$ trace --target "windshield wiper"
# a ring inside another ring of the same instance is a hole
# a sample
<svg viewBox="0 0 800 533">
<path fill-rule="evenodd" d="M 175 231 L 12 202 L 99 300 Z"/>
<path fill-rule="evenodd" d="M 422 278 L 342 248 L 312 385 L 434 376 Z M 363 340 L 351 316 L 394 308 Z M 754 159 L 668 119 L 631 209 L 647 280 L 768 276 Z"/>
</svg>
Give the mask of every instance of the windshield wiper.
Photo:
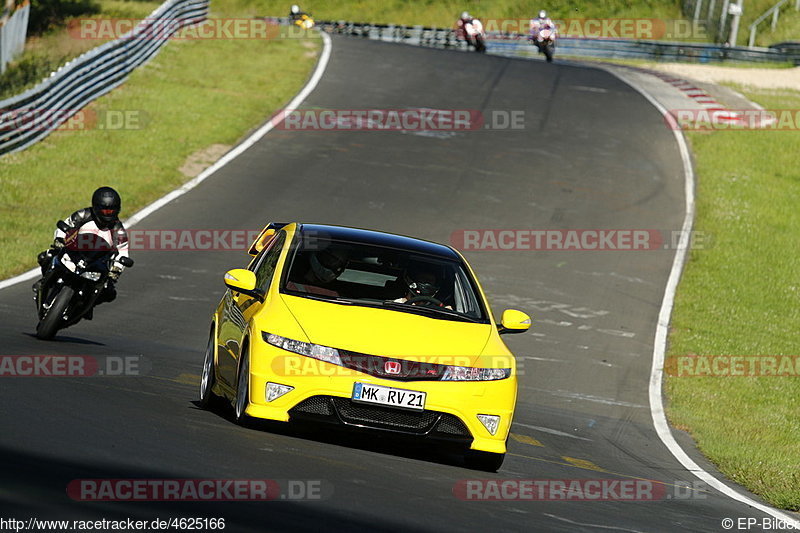
<svg viewBox="0 0 800 533">
<path fill-rule="evenodd" d="M 399 311 L 429 316 L 433 315 L 436 318 L 444 318 L 461 321 L 477 323 L 482 322 L 475 318 L 467 316 L 450 309 L 439 307 L 416 305 L 398 302 L 391 300 L 387 300 L 382 303 L 383 307 L 388 307 Z"/>
<path fill-rule="evenodd" d="M 307 293 L 299 291 L 286 291 L 285 294 L 326 302 L 343 304 L 344 305 L 352 305 L 358 302 L 356 300 L 334 296 L 326 296 L 316 295 L 311 293 Z"/>
</svg>

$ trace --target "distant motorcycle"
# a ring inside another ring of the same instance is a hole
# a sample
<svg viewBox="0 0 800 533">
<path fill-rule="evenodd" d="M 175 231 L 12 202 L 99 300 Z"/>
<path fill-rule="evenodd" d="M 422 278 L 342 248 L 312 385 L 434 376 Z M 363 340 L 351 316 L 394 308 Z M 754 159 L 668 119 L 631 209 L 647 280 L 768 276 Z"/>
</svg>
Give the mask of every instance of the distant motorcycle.
<svg viewBox="0 0 800 533">
<path fill-rule="evenodd" d="M 480 20 L 474 18 L 468 21 L 462 20 L 458 21 L 457 37 L 466 41 L 468 45 L 474 48 L 476 52 L 486 52 L 486 33 L 483 29 L 483 25 Z"/>
<path fill-rule="evenodd" d="M 544 53 L 547 62 L 552 62 L 556 43 L 556 34 L 554 30 L 546 27 L 531 35 L 529 38 L 538 49 L 539 53 Z"/>
<path fill-rule="evenodd" d="M 74 325 L 92 311 L 100 294 L 105 288 L 116 254 L 112 245 L 91 231 L 81 232 L 80 229 L 71 228 L 63 221 L 58 221 L 57 227 L 66 233 L 65 244 L 53 257 L 49 269 L 45 272 L 34 298 L 37 309 L 39 320 L 36 330 L 36 337 L 47 340 L 52 338 L 58 330 Z M 117 259 L 125 267 L 133 266 L 133 260 L 124 256 Z"/>
<path fill-rule="evenodd" d="M 315 26 L 315 22 L 312 17 L 308 14 L 303 14 L 293 20 L 293 24 L 303 29 L 310 29 Z"/>
</svg>

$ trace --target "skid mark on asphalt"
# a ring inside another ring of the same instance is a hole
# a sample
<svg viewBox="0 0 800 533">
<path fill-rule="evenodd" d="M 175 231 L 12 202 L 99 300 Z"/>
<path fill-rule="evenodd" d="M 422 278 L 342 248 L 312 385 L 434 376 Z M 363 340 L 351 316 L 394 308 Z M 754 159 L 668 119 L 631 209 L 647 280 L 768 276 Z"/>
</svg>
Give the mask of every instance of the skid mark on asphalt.
<svg viewBox="0 0 800 533">
<path fill-rule="evenodd" d="M 515 421 L 514 426 L 522 427 L 542 432 L 559 436 L 567 437 L 579 440 L 587 441 L 591 442 L 593 440 L 588 438 L 575 435 L 565 432 L 549 428 L 516 422 Z"/>
<path fill-rule="evenodd" d="M 634 408 L 646 408 L 649 406 L 614 399 L 560 390 L 554 391 L 530 387 L 526 387 L 527 389 L 550 394 L 554 396 L 579 400 L 603 404 Z"/>
<path fill-rule="evenodd" d="M 534 457 L 517 453 L 507 452 L 507 455 L 544 463 L 553 464 L 561 466 L 583 470 L 589 470 L 623 478 L 644 481 L 659 485 L 666 487 L 672 487 L 680 489 L 684 491 L 690 491 L 698 493 L 711 494 L 714 492 L 700 488 L 688 485 L 684 482 L 667 482 L 640 476 L 632 475 L 614 471 L 601 469 L 589 461 L 584 461 L 589 465 L 585 465 L 583 460 L 571 458 L 579 463 L 577 464 L 557 460 Z"/>
<path fill-rule="evenodd" d="M 521 443 L 541 447 L 545 447 L 541 442 L 534 438 L 526 435 L 521 434 L 511 433 L 510 435 L 512 438 L 514 440 Z"/>
</svg>

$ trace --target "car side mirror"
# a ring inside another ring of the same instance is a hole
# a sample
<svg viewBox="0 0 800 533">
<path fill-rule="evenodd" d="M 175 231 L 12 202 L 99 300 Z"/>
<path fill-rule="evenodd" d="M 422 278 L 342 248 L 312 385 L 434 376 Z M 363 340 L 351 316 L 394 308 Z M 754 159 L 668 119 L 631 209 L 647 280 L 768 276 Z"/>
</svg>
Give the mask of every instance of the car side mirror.
<svg viewBox="0 0 800 533">
<path fill-rule="evenodd" d="M 527 314 L 517 310 L 509 309 L 503 312 L 501 324 L 497 331 L 501 334 L 523 333 L 528 330 L 531 324 L 531 318 Z"/>
<path fill-rule="evenodd" d="M 254 272 L 246 269 L 233 269 L 225 273 L 224 278 L 224 282 L 227 287 L 234 291 L 258 298 L 262 297 L 261 293 L 256 287 L 256 278 Z"/>
</svg>

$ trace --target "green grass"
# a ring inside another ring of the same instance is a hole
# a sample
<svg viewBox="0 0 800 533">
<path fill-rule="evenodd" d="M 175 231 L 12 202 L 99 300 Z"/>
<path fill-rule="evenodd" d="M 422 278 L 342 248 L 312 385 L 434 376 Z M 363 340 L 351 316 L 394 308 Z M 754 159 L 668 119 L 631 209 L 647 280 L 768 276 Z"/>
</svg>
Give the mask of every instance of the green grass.
<svg viewBox="0 0 800 533">
<path fill-rule="evenodd" d="M 794 0 L 790 0 L 789 5 L 782 9 L 776 31 L 771 31 L 771 16 L 759 25 L 755 45 L 760 46 L 769 46 L 770 44 L 792 40 L 796 41 L 800 40 L 800 12 L 794 9 Z M 749 25 L 771 7 L 776 4 L 778 0 L 747 0 L 746 9 L 742 17 L 737 44 L 741 46 L 747 45 L 749 38 Z"/>
<path fill-rule="evenodd" d="M 232 145 L 298 92 L 312 69 L 321 44 L 318 38 L 263 41 L 246 39 L 171 41 L 152 62 L 135 72 L 127 83 L 92 104 L 90 110 L 134 110 L 147 118 L 145 128 L 137 130 L 91 130 L 57 132 L 27 150 L 0 158 L 0 279 L 34 267 L 36 253 L 49 245 L 55 221 L 88 204 L 92 191 L 101 184 L 118 188 L 123 197 L 123 218 L 189 179 L 179 170 L 189 156 L 214 144 Z M 214 9 L 226 16 L 243 16 L 236 3 L 215 2 Z"/>
<path fill-rule="evenodd" d="M 698 202 L 695 229 L 713 235 L 713 248 L 692 251 L 677 294 L 670 338 L 669 357 L 690 354 L 713 355 L 798 355 L 797 332 L 800 327 L 800 264 L 795 257 L 800 245 L 800 176 L 797 172 L 797 155 L 800 151 L 800 134 L 796 131 L 720 131 L 709 134 L 693 133 L 689 135 L 696 160 Z M 670 422 L 692 433 L 700 449 L 729 477 L 778 507 L 800 511 L 800 376 L 792 377 L 764 377 L 666 378 Z M 769 109 L 800 109 L 800 93 L 792 91 L 744 91 L 747 96 Z"/>
</svg>

